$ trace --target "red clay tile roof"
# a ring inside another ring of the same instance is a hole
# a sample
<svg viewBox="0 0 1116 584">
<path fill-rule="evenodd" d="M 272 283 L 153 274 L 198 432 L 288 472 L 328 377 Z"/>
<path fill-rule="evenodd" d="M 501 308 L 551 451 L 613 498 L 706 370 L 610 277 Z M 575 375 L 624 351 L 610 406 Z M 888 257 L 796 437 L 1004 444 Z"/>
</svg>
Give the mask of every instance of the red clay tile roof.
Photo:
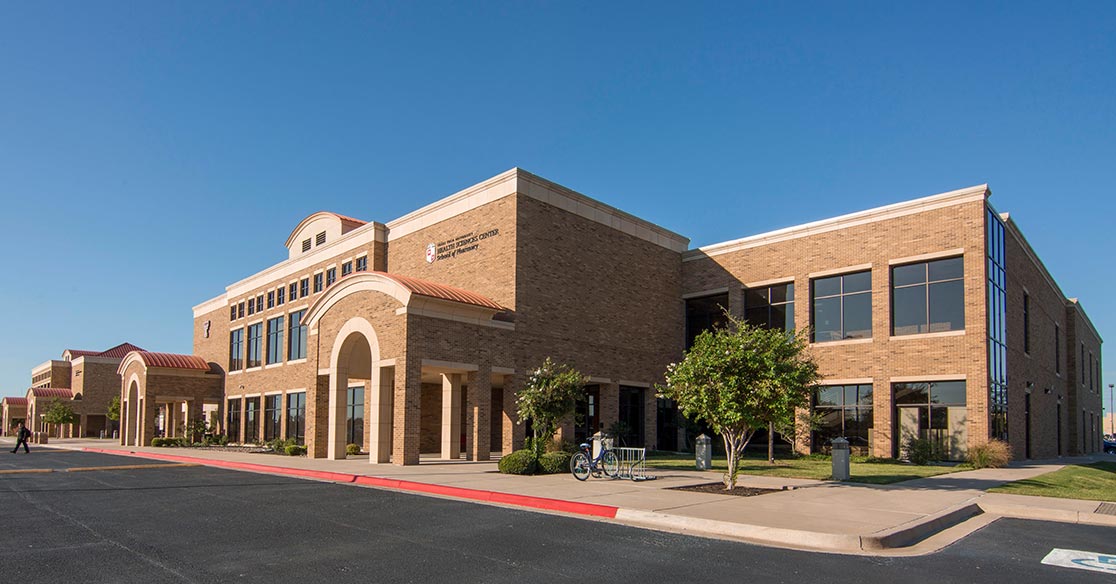
<svg viewBox="0 0 1116 584">
<path fill-rule="evenodd" d="M 486 297 L 473 292 L 458 288 L 415 278 L 382 272 L 373 271 L 373 273 L 392 279 L 407 289 L 413 294 L 439 299 L 480 306 L 497 310 L 506 310 L 506 308 Z"/>
<path fill-rule="evenodd" d="M 207 371 L 211 368 L 203 358 L 193 355 L 189 355 L 141 351 L 137 351 L 138 355 L 145 365 L 149 367 L 156 367 L 182 369 L 189 369 Z"/>
<path fill-rule="evenodd" d="M 27 405 L 28 401 L 26 397 L 4 397 L 0 402 L 8 403 L 8 404 L 17 406 L 22 405 Z"/>
<path fill-rule="evenodd" d="M 129 353 L 133 351 L 144 351 L 141 347 L 126 342 L 101 352 L 95 355 L 99 357 L 117 358 L 121 359 Z"/>
<path fill-rule="evenodd" d="M 366 221 L 334 213 L 332 213 L 344 222 L 349 222 L 361 225 L 368 223 Z"/>
<path fill-rule="evenodd" d="M 54 388 L 32 388 L 28 391 L 37 398 L 60 398 L 73 399 L 73 394 L 70 389 Z"/>
<path fill-rule="evenodd" d="M 71 358 L 75 358 L 85 356 L 96 356 L 100 353 L 97 351 L 79 350 L 67 349 L 64 353 L 69 351 Z"/>
</svg>

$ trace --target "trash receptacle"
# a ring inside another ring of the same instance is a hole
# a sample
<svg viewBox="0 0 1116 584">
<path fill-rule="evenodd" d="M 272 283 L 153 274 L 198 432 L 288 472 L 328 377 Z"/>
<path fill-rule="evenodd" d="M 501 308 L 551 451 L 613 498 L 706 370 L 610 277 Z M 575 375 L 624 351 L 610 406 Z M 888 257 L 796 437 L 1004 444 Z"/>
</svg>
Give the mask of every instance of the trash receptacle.
<svg viewBox="0 0 1116 584">
<path fill-rule="evenodd" d="M 847 481 L 850 477 L 850 449 L 848 441 L 844 437 L 839 437 L 832 440 L 832 470 L 833 480 L 840 481 Z"/>
<path fill-rule="evenodd" d="M 696 438 L 695 443 L 695 465 L 697 470 L 711 470 L 711 461 L 712 457 L 711 438 L 703 434 Z"/>
</svg>

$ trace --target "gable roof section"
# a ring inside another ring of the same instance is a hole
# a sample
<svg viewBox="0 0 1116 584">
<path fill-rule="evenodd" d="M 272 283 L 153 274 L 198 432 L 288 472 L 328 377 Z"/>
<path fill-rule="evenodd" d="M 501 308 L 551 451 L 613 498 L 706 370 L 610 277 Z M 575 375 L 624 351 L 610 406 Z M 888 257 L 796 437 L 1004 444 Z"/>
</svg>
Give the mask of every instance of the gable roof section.
<svg viewBox="0 0 1116 584">
<path fill-rule="evenodd" d="M 121 374 L 130 363 L 138 360 L 146 367 L 150 367 L 185 370 L 210 371 L 210 366 L 203 358 L 193 355 L 143 351 L 133 351 L 128 354 L 122 362 L 119 369 Z"/>
<path fill-rule="evenodd" d="M 143 351 L 142 348 L 130 343 L 126 342 L 106 350 L 96 355 L 97 357 L 118 358 L 122 359 L 129 353 L 133 351 Z"/>
</svg>

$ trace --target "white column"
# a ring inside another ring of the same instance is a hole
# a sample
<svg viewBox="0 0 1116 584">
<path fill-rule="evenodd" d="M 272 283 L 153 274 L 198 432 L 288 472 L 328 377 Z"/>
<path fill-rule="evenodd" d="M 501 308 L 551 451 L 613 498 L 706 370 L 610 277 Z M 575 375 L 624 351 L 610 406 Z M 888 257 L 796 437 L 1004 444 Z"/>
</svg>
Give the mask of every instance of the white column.
<svg viewBox="0 0 1116 584">
<path fill-rule="evenodd" d="M 381 367 L 373 365 L 372 370 L 372 376 L 368 398 L 371 405 L 370 411 L 369 442 L 370 463 L 390 463 L 393 419 L 394 377 L 394 369 L 390 367 Z"/>
<path fill-rule="evenodd" d="M 339 368 L 331 371 L 329 388 L 330 392 L 329 399 L 329 416 L 327 450 L 327 458 L 337 460 L 346 458 L 346 434 L 345 430 L 346 414 L 346 391 L 348 382 L 347 369 Z"/>
<path fill-rule="evenodd" d="M 442 459 L 456 459 L 460 458 L 461 412 L 461 374 L 442 374 L 442 427 L 441 436 L 442 440 L 441 455 Z"/>
</svg>

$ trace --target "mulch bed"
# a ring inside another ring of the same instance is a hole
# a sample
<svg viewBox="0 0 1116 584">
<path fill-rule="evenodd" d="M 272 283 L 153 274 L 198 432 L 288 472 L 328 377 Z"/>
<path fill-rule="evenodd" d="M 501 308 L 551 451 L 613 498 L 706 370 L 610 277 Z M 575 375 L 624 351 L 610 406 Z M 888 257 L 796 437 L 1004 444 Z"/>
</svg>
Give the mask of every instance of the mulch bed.
<svg viewBox="0 0 1116 584">
<path fill-rule="evenodd" d="M 669 490 L 676 490 L 716 494 L 740 496 L 747 497 L 779 492 L 782 490 L 778 489 L 768 489 L 737 486 L 731 490 L 726 490 L 724 483 L 717 482 L 689 486 L 673 487 Z"/>
</svg>

